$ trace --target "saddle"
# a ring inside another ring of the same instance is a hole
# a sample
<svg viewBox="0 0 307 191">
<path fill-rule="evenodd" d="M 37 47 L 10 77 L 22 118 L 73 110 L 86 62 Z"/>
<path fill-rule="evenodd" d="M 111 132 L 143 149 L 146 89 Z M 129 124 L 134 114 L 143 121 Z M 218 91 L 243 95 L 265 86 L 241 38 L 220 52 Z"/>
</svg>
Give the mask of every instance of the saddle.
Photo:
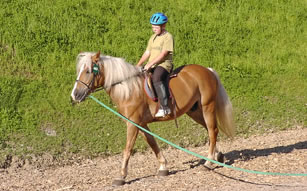
<svg viewBox="0 0 307 191">
<path fill-rule="evenodd" d="M 153 100 L 154 102 L 158 102 L 158 99 L 157 94 L 153 85 L 152 78 L 152 73 L 148 73 L 145 75 L 144 86 L 144 90 L 147 96 Z M 169 100 L 170 98 L 173 104 L 174 101 L 174 95 L 173 97 L 172 92 L 169 86 L 169 83 L 171 79 L 177 77 L 178 73 L 182 70 L 184 66 L 180 66 L 174 70 L 167 76 L 166 83 L 166 88 L 168 92 L 167 93 L 169 96 Z"/>
<path fill-rule="evenodd" d="M 184 65 L 177 68 L 170 73 L 167 78 L 167 86 L 166 88 L 168 92 L 169 98 L 170 99 L 171 99 L 169 103 L 171 103 L 172 107 L 171 108 L 174 118 L 176 127 L 178 128 L 177 116 L 176 111 L 176 102 L 171 90 L 169 83 L 172 78 L 177 77 L 178 73 L 184 68 Z M 147 74 L 149 73 L 145 74 L 144 87 L 145 92 L 149 98 L 151 98 L 153 101 L 158 102 L 158 100 L 156 92 L 155 92 L 152 80 L 152 74 Z M 157 104 L 156 112 L 157 112 L 160 104 Z"/>
</svg>

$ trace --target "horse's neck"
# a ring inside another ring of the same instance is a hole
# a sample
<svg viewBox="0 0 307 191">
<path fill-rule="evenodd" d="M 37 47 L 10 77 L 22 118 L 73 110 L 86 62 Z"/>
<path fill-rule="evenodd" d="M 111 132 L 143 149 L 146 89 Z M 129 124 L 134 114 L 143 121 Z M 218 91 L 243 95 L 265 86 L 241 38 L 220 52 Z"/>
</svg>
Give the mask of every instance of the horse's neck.
<svg viewBox="0 0 307 191">
<path fill-rule="evenodd" d="M 128 103 L 137 98 L 142 98 L 144 95 L 145 94 L 143 88 L 145 76 L 144 74 L 141 74 L 137 76 L 132 77 L 134 78 L 138 78 L 138 80 L 141 80 L 141 87 L 139 87 L 139 91 L 131 91 L 128 99 L 126 100 L 119 99 L 117 93 L 116 95 L 116 91 L 114 91 L 117 86 L 121 84 L 119 83 L 114 82 L 115 84 L 110 87 L 106 88 L 106 92 L 110 97 L 113 103 L 117 105 L 122 105 L 124 103 Z M 125 81 L 124 79 L 123 82 Z M 128 78 L 127 80 L 129 80 Z"/>
</svg>

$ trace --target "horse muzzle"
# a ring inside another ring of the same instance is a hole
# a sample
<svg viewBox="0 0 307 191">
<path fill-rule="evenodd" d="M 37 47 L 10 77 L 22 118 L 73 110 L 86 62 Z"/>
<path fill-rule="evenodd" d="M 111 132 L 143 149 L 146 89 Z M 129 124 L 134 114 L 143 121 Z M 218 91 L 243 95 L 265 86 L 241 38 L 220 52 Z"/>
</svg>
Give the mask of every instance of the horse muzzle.
<svg viewBox="0 0 307 191">
<path fill-rule="evenodd" d="M 87 91 L 81 91 L 83 92 L 79 91 L 74 91 L 71 95 L 71 101 L 72 105 L 74 105 L 83 101 L 84 101 L 87 96 L 89 92 Z"/>
<path fill-rule="evenodd" d="M 71 97 L 70 96 L 70 101 L 72 106 L 76 105 L 76 104 L 80 102 L 75 100 Z"/>
</svg>

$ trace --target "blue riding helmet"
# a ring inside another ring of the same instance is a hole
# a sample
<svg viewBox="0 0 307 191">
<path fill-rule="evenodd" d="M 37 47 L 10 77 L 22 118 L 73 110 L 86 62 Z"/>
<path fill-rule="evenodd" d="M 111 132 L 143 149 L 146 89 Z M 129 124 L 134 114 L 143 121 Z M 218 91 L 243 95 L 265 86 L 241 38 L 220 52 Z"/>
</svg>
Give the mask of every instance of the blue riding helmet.
<svg viewBox="0 0 307 191">
<path fill-rule="evenodd" d="M 163 13 L 156 13 L 152 15 L 150 19 L 150 23 L 153 25 L 161 25 L 167 23 L 168 19 Z"/>
</svg>

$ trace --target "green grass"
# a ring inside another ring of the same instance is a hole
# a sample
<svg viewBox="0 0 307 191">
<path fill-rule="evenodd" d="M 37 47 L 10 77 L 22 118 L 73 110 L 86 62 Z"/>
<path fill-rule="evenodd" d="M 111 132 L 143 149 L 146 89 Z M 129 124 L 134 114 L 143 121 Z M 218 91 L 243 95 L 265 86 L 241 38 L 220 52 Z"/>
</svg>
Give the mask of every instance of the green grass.
<svg viewBox="0 0 307 191">
<path fill-rule="evenodd" d="M 272 0 L 268 1 L 246 0 L 229 1 L 225 0 L 197 0 L 193 1 L 181 0 L 161 0 L 153 1 L 117 0 L 113 1 L 87 0 L 50 1 L 44 0 L 4 0 L 0 10 L 0 158 L 10 155 L 21 155 L 51 153 L 56 156 L 72 153 L 92 156 L 119 153 L 124 148 L 126 128 L 121 120 L 91 100 L 87 100 L 76 107 L 71 106 L 69 97 L 75 78 L 75 58 L 80 51 L 96 51 L 101 50 L 103 54 L 122 57 L 133 64 L 137 62 L 144 50 L 151 33 L 149 18 L 154 12 L 161 11 L 169 17 L 168 29 L 175 38 L 175 65 L 196 64 L 214 68 L 218 72 L 234 106 L 238 136 L 248 136 L 255 133 L 263 133 L 302 126 L 307 127 L 307 32 L 307 0 Z M 173 122 L 151 124 L 150 128 L 156 133 L 182 146 L 204 144 L 207 137 L 206 131 L 186 116 L 179 118 L 180 129 L 176 129 Z M 95 96 L 108 105 L 114 108 L 105 92 L 97 92 Z M 137 139 L 136 149 L 143 150 L 147 148 L 143 140 Z M 49 131 L 53 132 L 52 136 L 47 135 Z M 165 148 L 165 143 L 159 143 Z"/>
</svg>

